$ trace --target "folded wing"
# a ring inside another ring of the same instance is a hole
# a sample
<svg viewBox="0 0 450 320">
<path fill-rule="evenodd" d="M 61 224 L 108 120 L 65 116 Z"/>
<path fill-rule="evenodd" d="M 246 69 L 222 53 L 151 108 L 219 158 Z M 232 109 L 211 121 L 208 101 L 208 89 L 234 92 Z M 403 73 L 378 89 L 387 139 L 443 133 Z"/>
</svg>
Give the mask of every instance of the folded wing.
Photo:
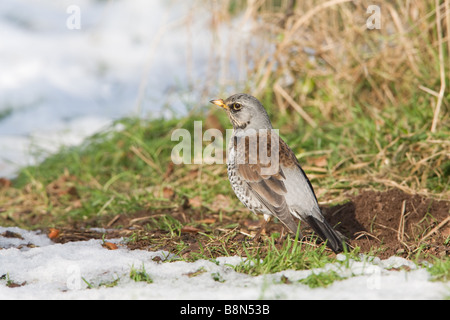
<svg viewBox="0 0 450 320">
<path fill-rule="evenodd" d="M 274 140 L 270 139 L 270 130 L 269 136 L 263 139 L 255 133 L 256 137 L 249 134 L 234 137 L 234 147 L 238 150 L 235 157 L 237 173 L 247 186 L 250 191 L 271 214 L 275 216 L 295 234 L 298 226 L 295 221 L 294 216 L 308 223 L 313 230 L 324 240 L 328 240 L 327 244 L 333 251 L 338 252 L 343 250 L 342 240 L 335 230 L 325 220 L 318 205 L 312 186 L 293 153 L 283 140 L 276 135 L 278 151 L 272 154 L 274 149 L 272 145 Z M 266 153 L 270 159 L 269 163 L 260 157 L 259 149 L 265 147 L 267 145 Z M 257 143 L 257 148 L 251 148 L 251 143 Z M 267 173 L 269 166 L 272 170 L 270 174 Z M 252 151 L 258 153 L 253 156 Z M 262 139 L 264 144 L 259 145 Z"/>
</svg>

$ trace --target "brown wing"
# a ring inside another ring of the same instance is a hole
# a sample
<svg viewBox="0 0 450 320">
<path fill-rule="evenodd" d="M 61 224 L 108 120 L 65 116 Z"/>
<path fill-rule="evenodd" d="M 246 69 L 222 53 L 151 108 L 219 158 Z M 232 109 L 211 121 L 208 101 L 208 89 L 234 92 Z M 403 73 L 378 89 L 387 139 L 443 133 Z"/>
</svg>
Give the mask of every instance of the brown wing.
<svg viewBox="0 0 450 320">
<path fill-rule="evenodd" d="M 260 144 L 261 137 L 254 132 L 254 136 L 248 135 L 241 137 L 235 137 L 234 144 L 236 155 L 235 162 L 236 160 L 237 173 L 241 179 L 245 181 L 250 191 L 270 213 L 276 217 L 293 232 L 296 233 L 298 226 L 290 212 L 284 196 L 287 192 L 284 182 L 285 178 L 284 174 L 279 163 L 279 152 L 275 152 L 272 158 L 272 145 L 269 131 L 267 140 Z M 261 156 L 259 150 L 260 146 L 266 145 L 269 162 Z M 256 149 L 250 146 L 256 142 Z M 280 139 L 277 135 L 275 139 Z M 267 170 L 273 167 L 272 170 Z"/>
<path fill-rule="evenodd" d="M 255 136 L 246 135 L 241 137 L 235 137 L 235 146 L 237 173 L 247 184 L 251 192 L 269 212 L 285 224 L 292 232 L 296 233 L 298 227 L 293 215 L 307 222 L 316 233 L 324 240 L 328 240 L 327 245 L 336 252 L 343 251 L 343 245 L 340 237 L 324 218 L 318 205 L 316 197 L 312 186 L 293 153 L 283 140 L 277 136 L 277 140 L 270 139 L 270 135 L 260 144 L 263 137 L 261 133 Z M 260 148 L 266 145 L 269 160 L 261 158 Z M 278 141 L 278 148 L 273 149 L 273 141 Z M 272 167 L 269 174 L 266 169 Z M 289 175 L 286 179 L 285 173 Z M 256 142 L 256 147 L 252 147 Z"/>
</svg>

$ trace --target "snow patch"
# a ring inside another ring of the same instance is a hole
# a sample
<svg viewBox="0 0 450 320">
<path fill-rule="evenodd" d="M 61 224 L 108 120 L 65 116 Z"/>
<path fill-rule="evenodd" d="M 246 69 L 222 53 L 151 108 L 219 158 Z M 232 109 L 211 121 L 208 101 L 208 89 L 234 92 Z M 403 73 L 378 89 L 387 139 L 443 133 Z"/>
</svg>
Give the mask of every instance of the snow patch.
<svg viewBox="0 0 450 320">
<path fill-rule="evenodd" d="M 15 227 L 9 228 L 0 227 L 0 235 L 7 231 L 20 234 L 23 239 L 7 238 L 0 236 L 0 279 L 0 299 L 195 299 L 442 299 L 450 294 L 450 283 L 432 282 L 426 269 L 418 267 L 410 261 L 397 257 L 381 260 L 377 258 L 369 258 L 358 261 L 351 260 L 344 264 L 338 262 L 327 265 L 323 268 L 310 270 L 287 270 L 273 274 L 251 276 L 233 271 L 233 267 L 243 261 L 241 257 L 219 257 L 214 261 L 200 260 L 193 262 L 178 261 L 170 262 L 162 262 L 169 256 L 168 252 L 162 251 L 151 252 L 142 250 L 130 250 L 121 244 L 123 239 L 107 240 L 119 244 L 118 250 L 108 250 L 102 247 L 102 240 L 94 240 L 56 244 L 50 241 L 45 234 L 35 231 L 27 231 Z M 297 281 L 313 274 L 328 271 L 334 271 L 347 279 L 333 282 L 329 287 L 312 289 Z M 136 282 L 129 276 L 131 269 L 146 271 L 153 281 L 152 283 Z M 14 288 L 6 287 L 7 279 L 21 285 Z M 290 279 L 290 284 L 286 284 L 281 281 L 282 276 Z M 37 247 L 17 247 L 31 243 Z"/>
</svg>

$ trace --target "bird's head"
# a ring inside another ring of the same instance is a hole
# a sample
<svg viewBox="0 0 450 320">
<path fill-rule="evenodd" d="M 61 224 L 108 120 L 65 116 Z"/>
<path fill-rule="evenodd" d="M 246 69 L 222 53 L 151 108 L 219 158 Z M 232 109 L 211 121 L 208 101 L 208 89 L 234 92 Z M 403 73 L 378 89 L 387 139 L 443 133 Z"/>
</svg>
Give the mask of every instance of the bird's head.
<svg viewBox="0 0 450 320">
<path fill-rule="evenodd" d="M 229 97 L 225 100 L 222 99 L 212 100 L 210 102 L 225 109 L 232 124 L 235 129 L 253 129 L 257 130 L 262 129 L 273 129 L 267 113 L 262 104 L 253 96 L 243 93 L 238 94 L 235 94 Z"/>
</svg>

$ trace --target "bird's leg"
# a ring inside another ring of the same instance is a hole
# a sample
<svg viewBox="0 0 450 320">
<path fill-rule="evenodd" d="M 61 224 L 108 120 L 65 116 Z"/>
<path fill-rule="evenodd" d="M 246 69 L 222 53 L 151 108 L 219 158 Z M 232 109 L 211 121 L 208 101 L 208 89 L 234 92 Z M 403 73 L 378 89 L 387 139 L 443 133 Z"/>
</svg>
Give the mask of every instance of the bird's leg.
<svg viewBox="0 0 450 320">
<path fill-rule="evenodd" d="M 285 231 L 285 227 L 283 226 L 281 230 L 280 237 L 280 239 L 283 239 Z"/>
</svg>

